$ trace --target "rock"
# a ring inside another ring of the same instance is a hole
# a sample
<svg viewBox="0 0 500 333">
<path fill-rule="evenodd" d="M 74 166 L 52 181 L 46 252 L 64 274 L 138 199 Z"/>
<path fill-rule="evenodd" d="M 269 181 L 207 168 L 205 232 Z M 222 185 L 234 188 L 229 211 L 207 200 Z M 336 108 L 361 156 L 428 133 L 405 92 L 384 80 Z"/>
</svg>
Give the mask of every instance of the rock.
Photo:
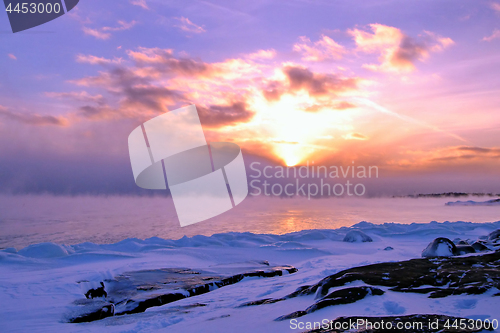
<svg viewBox="0 0 500 333">
<path fill-rule="evenodd" d="M 90 322 L 106 318 L 114 315 L 114 311 L 115 309 L 114 304 L 110 304 L 102 307 L 96 310 L 71 319 L 68 321 L 71 323 L 75 323 Z"/>
<path fill-rule="evenodd" d="M 452 242 L 455 244 L 457 244 L 462 240 L 460 238 L 455 238 L 455 240 L 454 238 Z"/>
<path fill-rule="evenodd" d="M 472 325 L 472 327 L 467 327 L 463 329 L 455 329 L 449 324 L 464 322 L 469 323 L 469 319 L 438 314 L 414 314 L 402 316 L 360 317 L 356 316 L 352 317 L 339 317 L 329 322 L 329 324 L 313 330 L 308 331 L 305 333 L 341 333 L 348 332 L 365 333 L 386 332 L 409 333 L 415 333 L 454 332 L 467 333 L 482 332 L 483 330 Z M 360 326 L 355 326 L 352 330 L 351 323 L 360 323 Z M 311 327 L 304 327 L 307 329 L 313 329 L 311 322 Z M 415 326 L 416 323 L 421 323 L 421 326 Z M 392 330 L 388 329 L 389 323 Z M 396 330 L 397 326 L 402 328 Z M 385 323 L 383 327 L 379 325 Z M 378 324 L 379 329 L 376 328 Z"/>
<path fill-rule="evenodd" d="M 346 235 L 343 240 L 345 242 L 371 242 L 373 241 L 371 237 L 367 235 L 363 232 L 358 230 L 350 230 Z"/>
<path fill-rule="evenodd" d="M 457 245 L 471 245 L 467 242 L 469 241 L 464 240 L 460 240 Z"/>
<path fill-rule="evenodd" d="M 325 296 L 303 311 L 297 311 L 277 318 L 274 320 L 279 321 L 286 320 L 300 317 L 307 314 L 314 312 L 325 307 L 330 306 L 353 303 L 359 300 L 363 299 L 367 296 L 378 295 L 383 295 L 384 291 L 380 289 L 372 287 L 366 286 L 359 287 L 346 288 L 334 291 Z"/>
<path fill-rule="evenodd" d="M 390 291 L 429 294 L 428 298 L 441 298 L 451 295 L 468 294 L 473 295 L 482 294 L 493 288 L 497 288 L 500 277 L 500 249 L 492 253 L 472 256 L 444 258 L 423 258 L 397 262 L 390 262 L 350 268 L 327 277 L 313 285 L 301 287 L 294 292 L 284 297 L 286 299 L 308 295 L 315 295 L 321 297 L 326 296 L 330 289 L 340 287 L 355 281 L 361 281 L 367 285 L 388 287 Z"/>
<path fill-rule="evenodd" d="M 385 248 L 384 247 L 384 251 L 388 251 L 393 250 L 393 247 L 389 246 Z"/>
<path fill-rule="evenodd" d="M 91 298 L 104 297 L 106 298 L 107 296 L 107 292 L 105 291 L 105 287 L 103 282 L 99 282 L 101 286 L 97 288 L 88 290 L 85 294 L 85 295 L 87 299 Z"/>
<path fill-rule="evenodd" d="M 489 248 L 482 243 L 483 242 L 477 241 L 473 243 L 472 246 L 476 251 L 477 252 L 489 251 Z"/>
<path fill-rule="evenodd" d="M 455 244 L 447 238 L 441 237 L 433 240 L 426 248 L 422 253 L 422 257 L 445 257 L 452 256 L 457 254 L 457 250 Z"/>
<path fill-rule="evenodd" d="M 109 316 L 113 316 L 145 312 L 148 308 L 160 306 L 190 297 L 207 293 L 219 288 L 237 283 L 248 277 L 270 278 L 294 273 L 298 270 L 292 266 L 271 266 L 266 262 L 262 262 L 255 270 L 245 271 L 239 274 L 230 275 L 224 272 L 220 274 L 201 272 L 190 269 L 178 268 L 167 268 L 127 272 L 106 281 L 107 293 L 104 289 L 105 285 L 101 282 L 101 286 L 87 291 L 85 299 L 79 301 L 78 314 L 70 316 L 69 322 L 88 322 L 98 320 Z"/>
<path fill-rule="evenodd" d="M 456 248 L 456 255 L 462 255 L 472 253 L 476 253 L 476 252 L 475 248 L 469 245 L 457 245 Z"/>
<path fill-rule="evenodd" d="M 488 235 L 488 240 L 492 242 L 496 242 L 496 241 L 500 240 L 500 229 L 498 229 L 492 232 Z"/>
</svg>

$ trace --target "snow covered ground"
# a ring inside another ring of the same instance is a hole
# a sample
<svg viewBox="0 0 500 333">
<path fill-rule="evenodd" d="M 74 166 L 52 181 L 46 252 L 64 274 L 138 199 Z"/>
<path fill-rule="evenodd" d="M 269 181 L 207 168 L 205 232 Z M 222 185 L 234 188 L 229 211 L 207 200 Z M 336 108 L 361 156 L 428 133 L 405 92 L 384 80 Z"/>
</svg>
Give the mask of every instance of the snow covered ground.
<svg viewBox="0 0 500 333">
<path fill-rule="evenodd" d="M 84 243 L 75 245 L 60 245 L 49 243 L 31 245 L 18 251 L 10 247 L 0 251 L 0 332 L 150 332 L 160 330 L 171 332 L 277 332 L 302 331 L 291 329 L 290 321 L 274 321 L 277 317 L 308 308 L 314 301 L 313 296 L 299 297 L 276 303 L 246 307 L 237 307 L 243 303 L 266 298 L 279 298 L 291 293 L 301 286 L 314 284 L 323 278 L 344 269 L 378 262 L 397 261 L 421 257 L 422 250 L 436 237 L 476 239 L 500 227 L 500 222 L 479 224 L 473 223 L 384 224 L 380 225 L 363 222 L 352 227 L 333 230 L 306 230 L 282 235 L 241 233 L 228 233 L 171 240 L 151 238 L 145 240 L 129 239 L 113 244 Z M 152 307 L 141 313 L 111 317 L 88 323 L 67 323 L 76 302 L 81 301 L 89 288 L 99 287 L 99 282 L 111 279 L 125 272 L 140 270 L 178 267 L 210 271 L 231 267 L 236 270 L 266 259 L 270 265 L 292 265 L 298 269 L 296 273 L 264 278 L 254 277 L 200 295 L 187 298 L 158 307 Z M 426 295 L 386 291 L 385 295 L 366 298 L 351 304 L 327 307 L 302 317 L 297 321 L 312 322 L 344 316 L 373 316 L 433 313 L 479 319 L 500 319 L 500 297 L 490 297 L 499 290 L 481 295 L 462 295 L 431 299 Z M 374 242 L 343 242 L 344 236 L 352 229 L 361 230 L 372 238 Z"/>
</svg>

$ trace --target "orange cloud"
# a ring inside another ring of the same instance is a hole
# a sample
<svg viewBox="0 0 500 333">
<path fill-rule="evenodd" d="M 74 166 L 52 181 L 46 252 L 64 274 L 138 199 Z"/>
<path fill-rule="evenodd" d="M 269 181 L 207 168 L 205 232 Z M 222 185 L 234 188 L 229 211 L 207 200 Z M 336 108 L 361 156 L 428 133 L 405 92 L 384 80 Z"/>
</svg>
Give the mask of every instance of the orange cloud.
<svg viewBox="0 0 500 333">
<path fill-rule="evenodd" d="M 300 42 L 295 44 L 293 47 L 294 51 L 302 53 L 302 60 L 315 62 L 327 60 L 332 59 L 341 59 L 343 54 L 346 52 L 343 46 L 342 46 L 337 43 L 332 39 L 326 35 L 322 35 L 320 39 L 312 44 L 310 39 L 304 36 L 299 38 Z"/>
<path fill-rule="evenodd" d="M 17 60 L 17 57 L 13 54 L 8 54 L 8 57 L 13 60 Z"/>
<path fill-rule="evenodd" d="M 271 59 L 275 57 L 276 56 L 276 52 L 274 49 L 270 49 L 268 50 L 260 50 L 251 54 L 247 55 L 247 58 L 252 59 Z"/>
<path fill-rule="evenodd" d="M 346 140 L 366 140 L 369 138 L 359 133 L 350 133 L 342 137 Z"/>
<path fill-rule="evenodd" d="M 348 30 L 348 33 L 352 35 L 359 51 L 370 53 L 380 53 L 379 60 L 381 64 L 366 64 L 362 67 L 375 71 L 399 73 L 405 73 L 415 71 L 415 62 L 424 60 L 429 57 L 430 52 L 439 52 L 455 43 L 450 39 L 438 36 L 431 32 L 426 31 L 416 39 L 406 35 L 398 28 L 377 24 L 369 24 L 371 32 L 357 29 Z"/>
</svg>

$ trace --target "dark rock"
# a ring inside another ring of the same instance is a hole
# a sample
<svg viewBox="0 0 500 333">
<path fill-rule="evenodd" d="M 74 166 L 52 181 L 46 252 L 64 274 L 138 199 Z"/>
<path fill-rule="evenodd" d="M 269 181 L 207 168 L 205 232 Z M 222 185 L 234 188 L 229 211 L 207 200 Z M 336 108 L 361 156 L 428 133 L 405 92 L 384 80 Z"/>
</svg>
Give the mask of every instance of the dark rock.
<svg viewBox="0 0 500 333">
<path fill-rule="evenodd" d="M 366 317 L 340 317 L 333 320 L 328 324 L 328 328 L 324 327 L 309 331 L 306 333 L 341 333 L 345 332 L 368 333 L 382 332 L 409 333 L 428 333 L 441 332 L 445 333 L 452 332 L 468 333 L 481 332 L 483 329 L 478 329 L 474 326 L 469 326 L 463 329 L 458 329 L 451 327 L 455 321 L 456 323 L 464 322 L 469 323 L 469 319 L 435 314 L 412 314 L 414 315 L 398 316 Z M 350 323 L 357 323 L 363 321 L 364 325 L 355 326 L 353 330 Z M 392 329 L 387 329 L 390 323 Z M 384 321 L 384 328 L 380 326 Z M 491 327 L 488 331 L 494 331 Z M 403 328 L 396 329 L 398 326 Z"/>
<path fill-rule="evenodd" d="M 460 240 L 457 245 L 471 245 L 467 242 L 469 241 L 464 240 Z"/>
<path fill-rule="evenodd" d="M 476 251 L 477 252 L 489 251 L 489 248 L 486 246 L 485 246 L 483 242 L 477 241 L 472 244 L 472 246 Z"/>
<path fill-rule="evenodd" d="M 388 251 L 393 250 L 393 247 L 389 246 L 385 248 L 384 247 L 384 251 Z"/>
<path fill-rule="evenodd" d="M 277 299 L 265 298 L 267 299 L 263 299 L 254 301 L 247 302 L 240 305 L 237 307 L 244 307 L 257 305 L 270 304 L 278 302 L 284 299 Z"/>
<path fill-rule="evenodd" d="M 107 293 L 104 288 L 105 288 L 104 283 L 102 282 L 100 282 L 101 287 L 100 287 L 93 289 L 88 290 L 85 295 L 87 299 L 92 298 L 103 297 L 107 297 Z"/>
<path fill-rule="evenodd" d="M 429 294 L 428 298 L 437 298 L 462 294 L 481 294 L 493 288 L 497 288 L 500 283 L 500 249 L 494 252 L 481 255 L 462 257 L 441 258 L 437 259 L 423 258 L 397 262 L 380 263 L 371 265 L 356 267 L 341 271 L 323 279 L 316 284 L 300 288 L 293 293 L 284 297 L 284 299 L 305 295 L 316 294 L 317 297 L 324 297 L 331 288 L 339 287 L 355 281 L 361 281 L 372 286 L 382 286 L 389 287 L 391 291 Z"/>
<path fill-rule="evenodd" d="M 461 241 L 463 241 L 459 238 L 455 238 L 455 240 L 454 238 L 452 242 L 455 244 L 457 244 Z"/>
<path fill-rule="evenodd" d="M 457 250 L 455 244 L 447 238 L 442 237 L 434 239 L 422 252 L 422 257 L 443 257 L 452 256 L 457 254 Z"/>
<path fill-rule="evenodd" d="M 456 248 L 456 254 L 458 255 L 462 255 L 472 253 L 476 253 L 476 251 L 474 247 L 469 245 L 457 245 Z"/>
<path fill-rule="evenodd" d="M 115 309 L 113 304 L 109 304 L 109 305 L 104 306 L 95 311 L 73 318 L 68 321 L 71 323 L 75 323 L 90 322 L 106 318 L 114 315 L 114 309 Z"/>
<path fill-rule="evenodd" d="M 363 232 L 358 230 L 350 230 L 346 235 L 343 240 L 345 242 L 371 242 L 373 241 L 371 237 L 367 235 Z"/>
<path fill-rule="evenodd" d="M 495 241 L 500 240 L 500 229 L 498 229 L 492 232 L 488 235 L 488 239 L 492 242 L 497 242 Z"/>
<path fill-rule="evenodd" d="M 325 307 L 330 306 L 353 303 L 359 300 L 363 299 L 367 296 L 372 295 L 380 295 L 385 294 L 383 290 L 376 288 L 367 286 L 358 287 L 346 288 L 334 291 L 325 296 L 315 303 L 303 311 L 298 311 L 291 313 L 287 315 L 281 316 L 275 319 L 277 321 L 287 320 L 300 317 L 307 314 L 314 312 Z"/>
</svg>

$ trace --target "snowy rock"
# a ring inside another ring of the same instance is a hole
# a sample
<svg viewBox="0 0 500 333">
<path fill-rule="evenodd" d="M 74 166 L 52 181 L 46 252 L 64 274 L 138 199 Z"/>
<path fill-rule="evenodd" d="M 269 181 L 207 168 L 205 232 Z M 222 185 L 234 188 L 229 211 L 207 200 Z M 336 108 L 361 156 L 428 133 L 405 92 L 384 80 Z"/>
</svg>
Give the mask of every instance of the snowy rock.
<svg viewBox="0 0 500 333">
<path fill-rule="evenodd" d="M 352 230 L 347 233 L 343 240 L 345 242 L 371 242 L 373 241 L 371 237 L 367 235 L 363 232 L 358 230 Z"/>
<path fill-rule="evenodd" d="M 494 231 L 489 234 L 488 239 L 493 242 L 495 242 L 499 240 L 500 240 L 500 229 L 498 229 Z"/>
<path fill-rule="evenodd" d="M 435 239 L 424 249 L 422 253 L 422 257 L 443 257 L 452 256 L 457 254 L 457 249 L 455 245 L 452 241 L 447 238 L 441 237 Z"/>
<path fill-rule="evenodd" d="M 388 245 L 385 249 L 384 247 L 384 251 L 388 251 L 393 250 L 393 247 L 389 246 Z"/>
</svg>

